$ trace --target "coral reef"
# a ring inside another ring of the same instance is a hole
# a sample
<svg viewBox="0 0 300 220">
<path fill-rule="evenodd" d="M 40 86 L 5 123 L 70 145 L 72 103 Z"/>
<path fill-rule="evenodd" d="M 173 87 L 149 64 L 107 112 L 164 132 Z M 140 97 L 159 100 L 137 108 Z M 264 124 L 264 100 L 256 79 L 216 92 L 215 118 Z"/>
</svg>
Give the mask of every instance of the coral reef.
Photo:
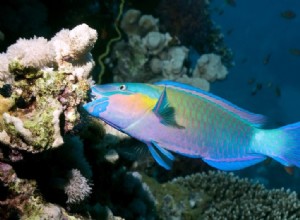
<svg viewBox="0 0 300 220">
<path fill-rule="evenodd" d="M 151 179 L 145 179 L 150 186 L 158 202 L 158 208 L 159 216 L 163 219 L 279 219 L 299 219 L 300 215 L 300 201 L 297 197 L 297 194 L 288 190 L 278 189 L 267 190 L 263 185 L 249 181 L 248 179 L 241 179 L 231 173 L 209 171 L 211 172 L 195 174 L 185 177 L 180 177 L 161 185 L 159 185 Z"/>
<path fill-rule="evenodd" d="M 94 62 L 90 52 L 97 38 L 97 32 L 86 25 L 86 24 L 76 26 L 73 30 L 64 29 L 59 32 L 49 41 L 43 37 L 28 39 L 20 39 L 14 44 L 9 47 L 6 52 L 1 54 L 0 77 L 0 86 L 3 91 L 0 96 L 1 102 L 6 104 L 1 107 L 0 126 L 0 142 L 22 150 L 37 152 L 48 148 L 57 147 L 63 143 L 62 134 L 66 133 L 72 130 L 79 117 L 77 106 L 87 98 L 87 92 L 92 82 L 90 75 Z M 9 89 L 9 93 L 4 91 Z"/>
<path fill-rule="evenodd" d="M 232 58 L 232 53 L 230 49 L 226 47 L 223 41 L 224 37 L 220 30 L 213 22 L 210 17 L 209 6 L 211 1 L 207 0 L 190 1 L 178 0 L 162 0 L 156 9 L 156 14 L 160 19 L 160 27 L 162 31 L 168 31 L 172 36 L 176 36 L 182 44 L 190 48 L 191 47 L 195 48 L 200 54 L 212 53 L 220 55 L 224 64 L 229 67 L 233 65 Z"/>
<path fill-rule="evenodd" d="M 219 80 L 223 79 L 227 76 L 228 72 L 226 68 L 223 65 L 221 61 L 221 57 L 215 54 L 204 54 L 198 59 L 197 64 L 193 72 L 193 76 L 198 77 L 200 77 L 210 82 L 213 82 L 218 79 Z"/>
<path fill-rule="evenodd" d="M 209 91 L 209 81 L 213 81 L 216 79 L 223 79 L 227 73 L 226 67 L 221 63 L 220 56 L 212 54 L 208 55 L 204 54 L 200 57 L 197 67 L 192 71 L 191 67 L 188 63 L 189 53 L 189 49 L 181 44 L 178 40 L 167 32 L 163 33 L 159 31 L 159 20 L 151 15 L 143 15 L 140 11 L 133 9 L 129 9 L 123 16 L 120 25 L 121 29 L 125 32 L 127 38 L 120 41 L 115 44 L 112 50 L 111 57 L 106 59 L 106 66 L 110 67 L 114 77 L 113 81 L 129 81 L 152 82 L 167 79 L 186 83 Z M 222 78 L 220 75 L 219 70 L 222 70 Z"/>
<path fill-rule="evenodd" d="M 65 185 L 64 190 L 68 197 L 67 203 L 79 203 L 82 201 L 91 194 L 91 188 L 89 184 L 87 179 L 83 176 L 82 175 L 79 170 L 75 169 L 72 169 L 71 171 L 70 178 L 68 184 Z"/>
<path fill-rule="evenodd" d="M 0 215 L 1 219 L 42 219 L 65 219 L 72 220 L 81 219 L 83 218 L 73 216 L 68 214 L 64 209 L 56 205 L 50 203 L 46 203 L 42 198 L 40 194 L 36 188 L 36 182 L 33 180 L 25 180 L 18 178 L 12 166 L 4 163 L 0 162 L 0 179 L 1 183 L 0 188 L 1 193 L 0 208 Z"/>
<path fill-rule="evenodd" d="M 26 218 L 28 216 L 24 210 L 17 208 L 22 204 L 35 205 L 31 199 L 37 197 L 42 199 L 38 201 L 37 210 L 48 208 L 53 212 L 34 212 L 37 218 L 45 217 L 47 220 L 55 211 L 55 216 L 62 215 L 70 216 L 74 215 L 79 219 L 145 219 L 156 219 L 155 204 L 155 200 L 147 185 L 143 182 L 139 173 L 130 170 L 134 165 L 134 161 L 123 153 L 120 148 L 127 145 L 131 146 L 131 143 L 121 142 L 110 134 L 105 135 L 103 127 L 91 118 L 84 118 L 85 122 L 79 126 L 80 128 L 79 136 L 67 135 L 64 136 L 64 144 L 57 148 L 39 153 L 34 154 L 13 152 L 11 148 L 0 145 L 1 154 L 0 159 L 2 167 L 9 167 L 12 172 L 17 179 L 11 182 L 7 179 L 0 179 L 0 183 L 6 186 L 13 184 L 18 184 L 18 190 L 21 194 L 23 199 L 20 205 L 19 194 L 12 190 L 7 192 L 0 200 L 0 209 L 5 210 L 9 208 L 15 212 L 6 214 L 10 217 L 17 215 Z M 28 190 L 28 183 L 32 183 L 30 190 Z M 12 162 L 11 157 L 19 158 Z M 11 199 L 16 202 L 10 203 Z M 0 218 L 3 217 L 0 211 Z M 22 196 L 25 192 L 26 197 Z M 9 203 L 9 207 L 5 204 Z"/>
</svg>

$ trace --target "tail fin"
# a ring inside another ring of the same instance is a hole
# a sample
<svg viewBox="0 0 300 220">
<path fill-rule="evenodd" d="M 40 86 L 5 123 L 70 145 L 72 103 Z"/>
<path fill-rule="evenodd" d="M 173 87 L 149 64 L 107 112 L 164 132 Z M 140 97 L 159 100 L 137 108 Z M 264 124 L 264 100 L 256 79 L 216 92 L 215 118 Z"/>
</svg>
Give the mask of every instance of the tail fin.
<svg viewBox="0 0 300 220">
<path fill-rule="evenodd" d="M 281 127 L 277 129 L 263 130 L 259 130 L 255 133 L 254 138 L 254 142 L 256 147 L 254 147 L 254 151 L 265 155 L 270 157 L 279 162 L 285 166 L 295 166 L 300 167 L 300 122 Z"/>
</svg>

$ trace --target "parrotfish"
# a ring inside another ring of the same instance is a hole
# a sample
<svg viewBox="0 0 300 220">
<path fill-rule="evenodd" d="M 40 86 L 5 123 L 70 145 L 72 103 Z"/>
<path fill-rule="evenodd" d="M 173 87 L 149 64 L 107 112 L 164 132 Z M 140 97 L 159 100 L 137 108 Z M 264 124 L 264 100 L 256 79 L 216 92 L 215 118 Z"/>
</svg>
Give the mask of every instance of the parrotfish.
<svg viewBox="0 0 300 220">
<path fill-rule="evenodd" d="M 249 112 L 215 95 L 187 85 L 170 81 L 164 81 L 153 84 L 135 83 L 116 83 L 100 85 L 94 85 L 91 89 L 92 101 L 83 106 L 85 110 L 93 116 L 99 118 L 113 127 L 146 144 L 155 160 L 164 168 L 170 169 L 174 158 L 173 152 L 192 158 L 200 158 L 209 165 L 221 170 L 238 170 L 258 163 L 268 158 L 272 158 L 287 167 L 300 167 L 300 122 L 273 129 L 263 129 L 266 117 Z"/>
</svg>

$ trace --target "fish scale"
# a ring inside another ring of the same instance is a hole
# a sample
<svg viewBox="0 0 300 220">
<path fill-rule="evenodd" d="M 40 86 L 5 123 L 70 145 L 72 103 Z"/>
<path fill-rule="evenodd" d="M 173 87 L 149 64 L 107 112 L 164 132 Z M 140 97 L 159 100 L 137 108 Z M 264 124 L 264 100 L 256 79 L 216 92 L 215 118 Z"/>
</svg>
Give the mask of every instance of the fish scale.
<svg viewBox="0 0 300 220">
<path fill-rule="evenodd" d="M 206 141 L 207 145 L 212 146 L 210 154 L 215 156 L 221 157 L 220 150 L 229 145 L 224 141 L 223 144 L 217 144 L 218 139 L 225 140 L 227 139 L 233 146 L 227 148 L 226 156 L 239 156 L 239 151 L 234 152 L 235 146 L 233 145 L 244 146 L 250 143 L 244 143 L 248 140 L 244 138 L 242 139 L 233 139 L 234 136 L 229 133 L 239 133 L 239 129 L 248 127 L 250 126 L 237 119 L 237 117 L 233 115 L 227 114 L 225 110 L 219 107 L 214 109 L 215 103 L 206 103 L 198 97 L 194 96 L 188 99 L 177 99 L 177 97 L 184 96 L 184 92 L 178 92 L 169 88 L 168 92 L 169 96 L 175 98 L 168 98 L 171 105 L 178 109 L 178 117 L 181 117 L 187 121 L 186 126 L 189 130 L 186 135 L 187 135 L 189 139 L 194 140 L 191 142 L 198 142 L 196 147 L 202 148 L 201 143 L 205 140 L 207 136 L 211 136 L 216 137 Z M 210 127 L 204 127 L 200 125 L 206 122 Z M 181 103 L 179 103 L 180 100 L 185 100 Z M 249 137 L 248 142 L 252 139 Z M 184 109 L 188 109 L 188 111 L 184 111 Z M 183 111 L 183 115 L 179 114 Z M 203 134 L 203 138 L 202 139 L 201 134 Z M 251 136 L 251 133 L 247 133 Z M 223 137 L 228 136 L 229 138 Z M 197 115 L 199 117 L 194 117 Z"/>
<path fill-rule="evenodd" d="M 300 167 L 300 122 L 274 129 L 261 129 L 265 119 L 262 115 L 254 114 L 243 109 L 219 97 L 196 88 L 176 82 L 164 81 L 153 85 L 140 83 L 118 83 L 103 85 L 96 85 L 92 87 L 92 95 L 96 99 L 84 105 L 85 109 L 92 115 L 106 122 L 115 128 L 145 143 L 157 162 L 166 169 L 170 169 L 174 157 L 171 152 L 178 153 L 193 158 L 200 158 L 211 166 L 223 170 L 238 170 L 260 162 L 269 156 L 285 166 L 295 166 Z"/>
</svg>

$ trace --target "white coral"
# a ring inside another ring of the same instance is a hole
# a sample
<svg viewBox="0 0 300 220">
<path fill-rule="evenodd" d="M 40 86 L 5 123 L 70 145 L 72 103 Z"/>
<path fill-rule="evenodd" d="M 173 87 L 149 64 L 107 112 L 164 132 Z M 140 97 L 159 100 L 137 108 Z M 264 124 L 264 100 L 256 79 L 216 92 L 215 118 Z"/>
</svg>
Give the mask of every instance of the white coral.
<svg viewBox="0 0 300 220">
<path fill-rule="evenodd" d="M 71 203 L 73 204 L 78 203 L 82 201 L 90 195 L 92 190 L 87 179 L 87 178 L 84 177 L 78 169 L 72 169 L 71 171 L 71 175 L 69 181 L 64 188 L 65 192 L 67 195 L 68 196 L 67 203 Z"/>
<path fill-rule="evenodd" d="M 120 26 L 122 29 L 128 36 L 138 34 L 139 30 L 138 24 L 141 14 L 141 13 L 139 10 L 131 9 L 124 13 L 123 18 L 122 18 Z"/>
<path fill-rule="evenodd" d="M 205 79 L 209 81 L 209 82 L 213 82 L 218 79 L 224 79 L 228 73 L 227 68 L 222 64 L 220 56 L 215 54 L 204 54 L 198 59 L 197 64 L 193 72 L 193 76 L 196 77 L 200 77 Z"/>
<path fill-rule="evenodd" d="M 55 147 L 57 147 L 63 144 L 64 143 L 63 139 L 61 135 L 60 124 L 60 115 L 62 114 L 63 110 L 62 106 L 60 104 L 56 103 L 56 108 L 53 112 L 53 117 L 52 121 L 54 128 L 53 140 L 54 139 L 52 146 Z"/>
<path fill-rule="evenodd" d="M 210 85 L 208 81 L 202 78 L 196 77 L 191 78 L 186 75 L 183 75 L 183 76 L 175 80 L 178 82 L 185 83 L 183 84 L 188 84 L 201 89 L 207 91 L 211 90 L 210 89 Z"/>
<path fill-rule="evenodd" d="M 70 30 L 69 34 L 71 46 L 72 52 L 71 50 L 71 55 L 73 56 L 75 60 L 79 59 L 84 55 L 90 52 L 94 45 L 97 39 L 97 31 L 91 28 L 87 25 L 86 24 L 82 24 L 77 26 L 74 29 Z"/>
<path fill-rule="evenodd" d="M 35 38 L 27 39 L 20 39 L 14 44 L 8 47 L 6 54 L 9 61 L 9 62 L 14 61 L 18 61 L 23 65 L 27 67 L 30 66 L 38 69 L 47 66 L 51 66 L 53 62 L 54 58 L 54 52 L 51 46 L 45 38 L 41 37 L 33 37 Z"/>
<path fill-rule="evenodd" d="M 6 54 L 4 53 L 0 53 L 0 88 L 1 86 L 1 82 L 5 84 L 9 84 L 13 82 L 14 80 L 13 75 L 10 73 L 9 72 L 8 65 L 9 67 L 9 62 Z"/>
<path fill-rule="evenodd" d="M 135 35 L 144 36 L 148 33 L 151 32 L 157 32 L 159 29 L 159 19 L 155 18 L 151 15 L 142 15 L 141 17 L 141 12 L 138 10 L 132 9 L 130 9 L 124 13 L 120 26 L 125 33 L 129 36 Z"/>
<path fill-rule="evenodd" d="M 163 73 L 164 77 L 168 79 L 173 80 L 181 76 L 186 73 L 186 69 L 184 66 L 184 62 L 187 58 L 188 53 L 189 49 L 183 46 L 175 46 L 170 48 L 169 49 L 166 58 L 163 58 Z"/>
<path fill-rule="evenodd" d="M 74 76 L 78 76 L 79 80 L 83 78 L 88 78 L 91 71 L 94 66 L 94 62 L 90 51 L 95 43 L 97 39 L 97 32 L 86 24 L 82 24 L 77 26 L 71 30 L 64 29 L 59 32 L 52 38 L 50 42 L 53 46 L 55 53 L 55 60 L 59 67 L 59 69 L 67 72 L 71 72 Z"/>
<path fill-rule="evenodd" d="M 159 19 L 155 18 L 151 15 L 144 15 L 139 19 L 138 23 L 139 27 L 139 31 L 141 35 L 144 35 L 145 33 L 152 32 L 157 32 L 159 29 L 158 24 L 159 26 Z"/>
<path fill-rule="evenodd" d="M 172 38 L 169 33 L 161 34 L 163 33 L 157 32 L 150 32 L 142 39 L 143 43 L 148 50 L 149 50 L 150 54 L 152 54 L 156 55 L 162 51 L 163 49 L 167 47 Z"/>
</svg>

